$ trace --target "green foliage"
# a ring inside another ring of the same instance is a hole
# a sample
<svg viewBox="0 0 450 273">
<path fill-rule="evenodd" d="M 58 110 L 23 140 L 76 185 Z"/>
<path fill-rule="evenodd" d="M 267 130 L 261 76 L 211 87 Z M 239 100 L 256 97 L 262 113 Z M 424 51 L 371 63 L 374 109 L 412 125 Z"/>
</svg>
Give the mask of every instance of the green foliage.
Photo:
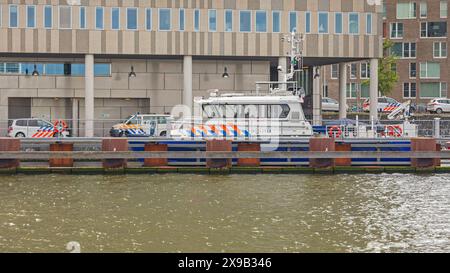
<svg viewBox="0 0 450 273">
<path fill-rule="evenodd" d="M 397 57 L 391 53 L 391 49 L 394 44 L 391 40 L 385 39 L 383 45 L 383 50 L 384 54 L 383 58 L 379 59 L 378 76 L 378 90 L 382 96 L 386 96 L 386 95 L 390 94 L 394 87 L 397 83 L 399 79 L 396 69 L 396 65 Z M 369 86 L 370 80 L 366 80 L 362 84 Z"/>
</svg>

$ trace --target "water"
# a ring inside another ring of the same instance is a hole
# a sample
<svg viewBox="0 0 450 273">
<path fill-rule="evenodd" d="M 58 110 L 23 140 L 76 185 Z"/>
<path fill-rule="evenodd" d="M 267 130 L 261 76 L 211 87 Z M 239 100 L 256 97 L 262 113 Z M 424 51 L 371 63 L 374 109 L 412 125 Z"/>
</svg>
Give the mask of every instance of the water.
<svg viewBox="0 0 450 273">
<path fill-rule="evenodd" d="M 82 252 L 310 252 L 417 252 L 422 251 L 439 252 L 450 251 L 450 175 L 431 175 L 421 176 L 400 174 L 311 176 L 307 175 L 236 175 L 226 176 L 170 175 L 85 176 L 53 175 L 0 177 L 0 252 L 67 252 L 66 244 L 71 241 L 80 242 Z"/>
</svg>

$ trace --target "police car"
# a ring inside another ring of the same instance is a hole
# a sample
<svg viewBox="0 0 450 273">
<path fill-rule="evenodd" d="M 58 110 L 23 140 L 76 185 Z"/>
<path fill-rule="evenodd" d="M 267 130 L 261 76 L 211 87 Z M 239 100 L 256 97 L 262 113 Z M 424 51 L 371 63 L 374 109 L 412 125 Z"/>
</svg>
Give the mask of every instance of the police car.
<svg viewBox="0 0 450 273">
<path fill-rule="evenodd" d="M 40 138 L 63 137 L 68 137 L 71 133 L 67 130 L 67 126 L 64 121 L 60 120 L 56 121 L 53 125 L 51 122 L 41 119 L 29 118 L 31 119 L 18 119 L 12 120 L 8 129 L 8 137 L 25 138 Z"/>
<path fill-rule="evenodd" d="M 122 123 L 114 125 L 110 131 L 110 136 L 115 137 L 139 137 L 143 136 L 152 137 L 163 137 L 167 136 L 169 119 L 170 115 L 143 114 L 136 114 L 131 116 L 130 116 Z"/>
</svg>

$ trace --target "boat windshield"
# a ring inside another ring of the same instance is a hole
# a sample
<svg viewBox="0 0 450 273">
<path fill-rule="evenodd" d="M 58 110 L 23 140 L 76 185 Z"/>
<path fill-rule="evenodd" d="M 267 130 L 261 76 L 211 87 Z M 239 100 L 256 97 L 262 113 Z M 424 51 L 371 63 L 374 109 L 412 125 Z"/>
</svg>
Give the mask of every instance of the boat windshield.
<svg viewBox="0 0 450 273">
<path fill-rule="evenodd" d="M 217 118 L 262 118 L 283 119 L 287 118 L 291 110 L 288 104 L 250 104 L 246 105 L 232 104 L 220 105 L 222 104 L 204 104 L 203 107 L 203 117 L 208 119 Z"/>
</svg>

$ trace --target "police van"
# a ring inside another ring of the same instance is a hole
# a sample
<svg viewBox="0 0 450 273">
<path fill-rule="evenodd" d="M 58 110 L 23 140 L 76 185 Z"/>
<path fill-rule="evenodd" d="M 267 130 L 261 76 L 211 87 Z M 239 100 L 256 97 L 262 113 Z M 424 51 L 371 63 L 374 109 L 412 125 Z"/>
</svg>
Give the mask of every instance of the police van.
<svg viewBox="0 0 450 273">
<path fill-rule="evenodd" d="M 114 125 L 110 131 L 110 136 L 115 137 L 145 137 L 143 136 L 152 137 L 167 137 L 169 118 L 170 120 L 170 115 L 144 114 L 134 114 L 136 115 L 129 116 L 124 122 Z"/>
<path fill-rule="evenodd" d="M 8 136 L 18 138 L 41 138 L 64 137 L 69 137 L 70 133 L 66 124 L 64 120 L 58 120 L 53 123 L 46 120 L 33 118 L 26 119 L 19 119 L 11 120 L 8 129 Z"/>
</svg>

